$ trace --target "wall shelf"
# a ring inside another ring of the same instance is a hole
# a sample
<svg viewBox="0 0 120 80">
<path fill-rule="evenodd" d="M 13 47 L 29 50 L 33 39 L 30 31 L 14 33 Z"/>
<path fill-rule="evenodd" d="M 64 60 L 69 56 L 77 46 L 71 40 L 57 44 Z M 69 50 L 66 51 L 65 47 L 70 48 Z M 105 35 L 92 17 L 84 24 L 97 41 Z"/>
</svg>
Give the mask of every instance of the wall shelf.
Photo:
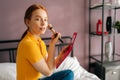
<svg viewBox="0 0 120 80">
<path fill-rule="evenodd" d="M 114 29 L 114 25 L 113 25 L 116 20 L 116 14 L 118 13 L 115 11 L 120 9 L 120 6 L 118 6 L 112 5 L 112 2 L 108 3 L 104 2 L 107 0 L 101 0 L 101 4 L 97 4 L 91 5 L 93 0 L 91 0 L 89 0 L 89 71 L 91 71 L 91 69 L 96 68 L 96 67 L 91 64 L 96 63 L 100 64 L 101 68 L 101 74 L 100 76 L 101 80 L 108 80 L 108 78 L 105 78 L 106 71 L 105 73 L 103 67 L 105 66 L 103 65 L 110 63 L 108 64 L 112 64 L 112 63 L 116 64 L 120 63 L 120 55 L 118 52 L 117 54 L 115 50 L 116 48 L 116 37 L 120 34 L 116 33 L 115 27 Z M 95 29 L 96 26 L 92 26 L 96 24 L 96 22 L 92 21 L 92 20 L 97 17 L 93 17 L 95 18 L 91 17 L 91 15 L 93 10 L 100 10 L 101 12 L 99 16 L 101 16 L 102 24 L 102 34 L 96 34 L 96 31 L 93 31 L 92 28 Z M 106 43 L 105 39 L 109 37 L 112 37 L 111 43 L 112 41 L 112 47 L 113 51 L 111 59 L 109 61 L 105 56 L 105 41 Z M 104 33 L 105 31 L 106 26 L 105 25 L 106 19 L 107 17 L 105 15 L 111 16 L 112 20 L 113 20 L 112 23 L 111 27 L 112 31 L 110 34 L 106 34 Z M 100 43 L 101 44 L 96 46 L 100 48 L 95 48 L 98 49 L 99 52 L 93 54 L 94 50 L 95 49 L 93 49 L 95 44 L 91 44 L 94 43 L 94 40 L 92 40 L 92 37 L 96 37 L 94 38 L 99 39 Z M 107 14 L 104 12 L 106 11 L 110 12 L 108 13 L 113 12 L 113 15 Z M 115 80 L 120 80 L 120 78 L 118 79 L 117 77 Z M 97 2 L 97 0 L 94 0 L 95 1 Z M 114 80 L 114 77 L 113 78 L 112 80 Z M 120 76 L 120 73 L 118 73 L 119 74 Z M 112 69 L 114 69 L 113 67 Z M 106 77 L 108 77 L 107 75 Z"/>
</svg>

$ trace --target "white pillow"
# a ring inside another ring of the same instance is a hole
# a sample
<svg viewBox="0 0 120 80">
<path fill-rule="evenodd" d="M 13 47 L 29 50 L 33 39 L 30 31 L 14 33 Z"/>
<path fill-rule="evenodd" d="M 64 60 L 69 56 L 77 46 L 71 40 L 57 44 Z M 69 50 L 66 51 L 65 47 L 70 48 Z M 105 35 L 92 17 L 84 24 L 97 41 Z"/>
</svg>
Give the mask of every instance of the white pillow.
<svg viewBox="0 0 120 80">
<path fill-rule="evenodd" d="M 16 80 L 16 64 L 14 63 L 0 63 L 0 80 Z"/>
<path fill-rule="evenodd" d="M 74 73 L 74 80 L 100 80 L 97 76 L 91 73 L 90 73 L 83 68 L 79 63 L 79 62 L 76 57 L 67 57 L 59 67 L 57 68 L 55 72 L 58 71 L 62 70 L 71 69 Z"/>
</svg>

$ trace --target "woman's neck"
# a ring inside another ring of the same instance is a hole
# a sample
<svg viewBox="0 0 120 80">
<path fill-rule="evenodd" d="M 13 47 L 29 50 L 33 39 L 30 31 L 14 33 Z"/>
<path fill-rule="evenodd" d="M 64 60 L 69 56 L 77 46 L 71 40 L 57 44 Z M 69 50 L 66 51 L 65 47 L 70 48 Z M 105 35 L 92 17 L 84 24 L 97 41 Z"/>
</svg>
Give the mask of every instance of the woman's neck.
<svg viewBox="0 0 120 80">
<path fill-rule="evenodd" d="M 34 37 L 38 40 L 40 36 L 38 35 L 33 34 Z"/>
<path fill-rule="evenodd" d="M 31 31 L 29 31 L 35 38 L 36 39 L 38 40 L 40 36 L 40 34 L 36 34 Z"/>
</svg>

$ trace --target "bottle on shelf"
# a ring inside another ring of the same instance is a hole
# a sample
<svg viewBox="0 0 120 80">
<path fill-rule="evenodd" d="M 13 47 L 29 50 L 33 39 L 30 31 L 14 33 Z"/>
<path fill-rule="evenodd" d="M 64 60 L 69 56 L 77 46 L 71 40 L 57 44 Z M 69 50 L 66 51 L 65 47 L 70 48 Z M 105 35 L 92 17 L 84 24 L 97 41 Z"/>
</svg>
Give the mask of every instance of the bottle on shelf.
<svg viewBox="0 0 120 80">
<path fill-rule="evenodd" d="M 96 24 L 96 34 L 98 35 L 102 35 L 102 21 L 103 20 L 99 19 L 98 20 Z M 108 32 L 106 30 L 103 34 L 108 34 Z"/>
<path fill-rule="evenodd" d="M 110 39 L 110 36 L 108 36 L 108 40 L 109 41 L 105 42 L 105 57 L 107 61 L 111 61 L 112 57 L 112 50 L 113 52 L 112 47 L 112 43 Z"/>
<path fill-rule="evenodd" d="M 110 34 L 112 30 L 111 31 L 112 25 L 112 17 L 110 16 L 108 16 L 106 22 L 106 29 L 109 34 Z"/>
</svg>

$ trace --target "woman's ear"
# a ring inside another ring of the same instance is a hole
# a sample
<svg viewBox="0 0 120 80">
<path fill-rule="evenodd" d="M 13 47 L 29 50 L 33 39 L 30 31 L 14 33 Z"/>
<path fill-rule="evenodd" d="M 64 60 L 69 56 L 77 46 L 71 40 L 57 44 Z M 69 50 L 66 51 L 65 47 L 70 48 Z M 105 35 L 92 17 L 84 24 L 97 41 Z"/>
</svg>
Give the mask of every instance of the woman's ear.
<svg viewBox="0 0 120 80">
<path fill-rule="evenodd" d="M 27 19 L 26 18 L 25 22 L 28 27 L 29 25 L 29 20 Z"/>
</svg>

